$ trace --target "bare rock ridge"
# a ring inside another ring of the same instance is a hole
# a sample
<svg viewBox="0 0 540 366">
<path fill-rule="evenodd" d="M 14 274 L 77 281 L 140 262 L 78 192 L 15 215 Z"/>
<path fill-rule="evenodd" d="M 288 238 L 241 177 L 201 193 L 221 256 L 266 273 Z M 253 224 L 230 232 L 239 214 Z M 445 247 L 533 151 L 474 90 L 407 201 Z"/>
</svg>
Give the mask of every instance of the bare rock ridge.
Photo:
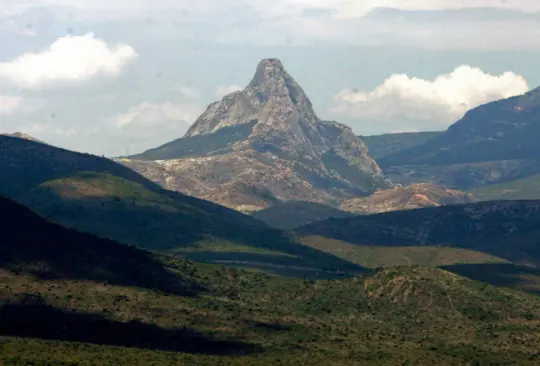
<svg viewBox="0 0 540 366">
<path fill-rule="evenodd" d="M 368 195 L 376 190 L 389 187 L 378 165 L 368 154 L 367 148 L 348 126 L 335 122 L 322 120 L 317 117 L 310 101 L 303 89 L 287 72 L 278 59 L 266 59 L 259 62 L 254 76 L 244 90 L 232 93 L 209 105 L 206 110 L 194 123 L 184 137 L 159 147 L 119 161 L 166 187 L 245 211 L 265 208 L 280 202 L 299 200 L 333 204 L 348 198 Z"/>
<path fill-rule="evenodd" d="M 402 210 L 406 210 L 429 207 L 437 207 L 445 205 L 473 203 L 477 201 L 476 197 L 472 194 L 464 192 L 440 187 L 430 184 L 419 184 L 407 187 L 396 187 L 389 189 L 376 192 L 369 197 L 361 198 L 355 198 L 342 202 L 340 206 L 342 210 L 358 214 L 370 214 Z"/>
</svg>

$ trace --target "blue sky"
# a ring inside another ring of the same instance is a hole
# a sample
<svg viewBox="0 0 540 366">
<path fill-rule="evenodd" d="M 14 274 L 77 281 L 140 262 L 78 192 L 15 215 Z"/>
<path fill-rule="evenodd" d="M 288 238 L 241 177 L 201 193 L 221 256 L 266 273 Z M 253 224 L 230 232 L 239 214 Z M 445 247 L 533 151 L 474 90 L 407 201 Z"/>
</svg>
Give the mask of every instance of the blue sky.
<svg viewBox="0 0 540 366">
<path fill-rule="evenodd" d="M 540 73 L 536 70 L 540 57 L 540 0 L 369 0 L 365 1 L 339 0 L 209 0 L 196 2 L 184 0 L 92 0 L 0 0 L 0 132 L 22 131 L 62 147 L 111 156 L 138 152 L 180 137 L 208 104 L 229 92 L 246 86 L 261 58 L 278 57 L 292 76 L 303 86 L 320 117 L 349 124 L 356 133 L 365 135 L 401 131 L 442 130 L 461 117 L 466 110 L 490 101 L 522 93 L 540 85 Z"/>
</svg>

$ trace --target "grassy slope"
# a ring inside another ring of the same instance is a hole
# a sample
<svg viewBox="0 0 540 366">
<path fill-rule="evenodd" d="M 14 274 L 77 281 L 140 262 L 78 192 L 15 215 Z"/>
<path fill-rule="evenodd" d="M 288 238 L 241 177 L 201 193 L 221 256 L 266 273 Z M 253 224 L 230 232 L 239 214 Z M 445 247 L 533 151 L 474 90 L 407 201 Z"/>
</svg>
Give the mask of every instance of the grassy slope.
<svg viewBox="0 0 540 366">
<path fill-rule="evenodd" d="M 408 266 L 412 265 L 432 267 L 457 264 L 500 263 L 507 263 L 506 260 L 499 258 L 480 252 L 456 248 L 415 246 L 402 247 L 361 246 L 341 241 L 318 236 L 309 236 L 301 239 L 301 242 L 308 246 L 337 256 L 346 259 L 368 268 L 404 266 Z"/>
<path fill-rule="evenodd" d="M 317 236 L 308 236 L 300 239 L 302 243 L 313 248 L 329 253 L 367 268 L 406 266 L 440 267 L 474 280 L 482 281 L 496 285 L 517 288 L 524 291 L 540 294 L 540 269 L 524 266 L 516 265 L 506 260 L 482 252 L 456 248 L 433 246 L 415 246 L 393 247 L 357 245 L 338 240 Z"/>
<path fill-rule="evenodd" d="M 506 199 L 510 200 L 527 199 L 540 199 L 540 175 L 534 175 L 529 177 L 508 182 L 497 184 L 479 187 L 470 191 L 481 201 L 500 200 Z"/>
<path fill-rule="evenodd" d="M 197 249 L 203 247 L 196 255 L 190 249 L 188 256 L 203 261 L 223 260 L 249 262 L 267 262 L 308 267 L 359 270 L 338 259 L 313 250 L 306 251 L 302 245 L 293 242 L 289 236 L 268 227 L 258 220 L 218 205 L 175 192 L 167 191 L 131 170 L 107 159 L 65 150 L 35 142 L 12 137 L 0 136 L 0 176 L 7 178 L 0 180 L 0 194 L 13 198 L 30 207 L 43 216 L 63 225 L 129 244 L 152 250 L 169 251 L 181 248 Z M 213 250 L 212 245 L 220 248 L 231 243 L 234 247 L 256 248 L 246 252 Z M 287 254 L 279 256 L 262 255 L 259 250 Z"/>
</svg>

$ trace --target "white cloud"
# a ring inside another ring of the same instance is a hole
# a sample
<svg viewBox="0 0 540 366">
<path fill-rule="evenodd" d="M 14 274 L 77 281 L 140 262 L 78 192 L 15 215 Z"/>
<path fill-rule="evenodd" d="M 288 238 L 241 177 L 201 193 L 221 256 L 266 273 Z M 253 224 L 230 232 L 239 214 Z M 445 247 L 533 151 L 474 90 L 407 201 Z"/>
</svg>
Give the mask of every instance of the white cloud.
<svg viewBox="0 0 540 366">
<path fill-rule="evenodd" d="M 199 2 L 184 0 L 111 0 L 105 1 L 83 0 L 0 0 L 0 16 L 19 14 L 31 9 L 47 12 L 55 23 L 91 23 L 97 20 L 100 24 L 116 22 L 115 28 L 120 29 L 124 20 L 141 22 L 129 28 L 129 36 L 141 34 L 150 29 L 157 38 L 157 32 L 165 31 L 168 36 L 172 35 L 230 44 L 283 45 L 311 45 L 320 43 L 358 45 L 402 45 L 435 49 L 498 50 L 521 50 L 540 49 L 540 23 L 534 13 L 540 11 L 540 1 L 536 0 L 275 0 L 270 2 L 266 0 L 207 0 Z M 463 12 L 446 12 L 447 17 L 441 20 L 439 12 L 464 9 Z M 28 21 L 17 22 L 17 35 Z M 471 20 L 470 14 L 484 13 L 481 19 Z M 397 10 L 392 17 L 388 12 L 376 11 L 383 9 Z M 36 26 L 36 32 L 40 35 L 48 30 L 46 25 L 44 30 Z M 142 22 L 150 21 L 151 26 L 138 28 Z M 499 11 L 494 17 L 489 17 L 493 10 Z M 419 12 L 428 12 L 419 17 Z"/>
<path fill-rule="evenodd" d="M 0 77 L 15 83 L 22 87 L 32 89 L 41 88 L 50 84 L 85 81 L 99 75 L 117 75 L 131 61 L 138 55 L 131 46 L 121 44 L 110 46 L 102 40 L 96 38 L 92 32 L 82 36 L 67 36 L 57 39 L 47 50 L 37 53 L 26 53 L 11 61 L 0 63 Z"/>
<path fill-rule="evenodd" d="M 21 99 L 20 97 L 8 96 L 0 94 L 0 115 L 4 115 L 13 113 L 15 110 L 19 108 L 21 103 Z"/>
<path fill-rule="evenodd" d="M 233 84 L 231 85 L 219 86 L 215 89 L 214 94 L 215 97 L 219 99 L 223 98 L 225 96 L 234 92 L 243 90 L 244 89 L 240 86 Z"/>
<path fill-rule="evenodd" d="M 197 117 L 194 113 L 195 107 L 187 105 L 177 104 L 170 102 L 159 104 L 147 102 L 143 102 L 124 113 L 119 114 L 115 117 L 117 125 L 120 127 L 130 126 L 147 127 L 151 127 L 162 121 L 188 121 L 192 120 Z"/>
<path fill-rule="evenodd" d="M 113 122 L 116 128 L 109 132 L 115 137 L 117 144 L 123 146 L 126 154 L 131 154 L 143 151 L 160 145 L 183 136 L 189 127 L 188 121 L 194 121 L 201 111 L 200 107 L 194 104 L 187 103 L 175 103 L 169 101 L 161 104 L 145 102 L 133 107 L 125 113 L 121 113 L 109 119 Z"/>
<path fill-rule="evenodd" d="M 439 75 L 433 80 L 426 80 L 409 76 L 404 74 L 396 74 L 391 76 L 373 90 L 368 92 L 355 89 L 347 89 L 342 91 L 334 97 L 333 113 L 381 121 L 394 122 L 399 119 L 417 121 L 425 120 L 437 124 L 452 122 L 462 117 L 466 111 L 485 103 L 525 93 L 529 88 L 527 82 L 523 77 L 512 72 L 506 72 L 500 75 L 490 75 L 477 68 L 464 65 L 447 74 Z"/>
</svg>

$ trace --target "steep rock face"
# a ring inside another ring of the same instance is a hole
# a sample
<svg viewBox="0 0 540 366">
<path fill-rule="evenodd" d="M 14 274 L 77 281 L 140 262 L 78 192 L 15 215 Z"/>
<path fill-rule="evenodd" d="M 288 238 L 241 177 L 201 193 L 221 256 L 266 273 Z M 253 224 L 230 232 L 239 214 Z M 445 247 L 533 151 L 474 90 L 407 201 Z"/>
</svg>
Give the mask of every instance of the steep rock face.
<svg viewBox="0 0 540 366">
<path fill-rule="evenodd" d="M 370 214 L 401 210 L 406 210 L 429 207 L 437 207 L 442 205 L 472 203 L 476 201 L 475 196 L 469 193 L 444 188 L 429 184 L 419 184 L 407 187 L 396 187 L 391 189 L 378 191 L 366 198 L 357 198 L 344 201 L 340 207 L 343 210 L 356 213 L 365 213 Z"/>
<path fill-rule="evenodd" d="M 365 146 L 349 127 L 335 122 L 320 120 L 314 112 L 310 101 L 302 89 L 286 71 L 278 59 L 265 59 L 259 63 L 254 77 L 244 90 L 227 95 L 220 101 L 211 104 L 190 128 L 184 137 L 139 155 L 119 161 L 169 188 L 218 202 L 233 208 L 261 209 L 281 201 L 298 200 L 332 203 L 351 197 L 366 195 L 380 188 L 388 187 L 381 170 L 369 155 Z"/>
</svg>

